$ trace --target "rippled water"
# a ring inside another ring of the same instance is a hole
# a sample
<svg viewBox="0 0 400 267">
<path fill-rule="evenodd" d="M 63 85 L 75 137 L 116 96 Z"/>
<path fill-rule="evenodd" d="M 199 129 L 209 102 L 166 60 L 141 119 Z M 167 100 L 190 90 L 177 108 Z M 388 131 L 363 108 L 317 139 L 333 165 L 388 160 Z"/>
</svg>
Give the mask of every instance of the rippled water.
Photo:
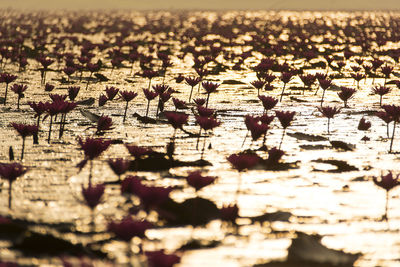
<svg viewBox="0 0 400 267">
<path fill-rule="evenodd" d="M 386 137 L 386 127 L 380 119 L 365 111 L 379 110 L 378 97 L 371 94 L 372 78 L 362 81 L 354 98 L 349 101 L 349 108 L 344 108 L 331 122 L 331 135 L 326 134 L 326 121 L 317 109 L 322 91 L 315 96 L 313 91 L 300 95 L 294 89 L 287 92 L 304 102 L 297 101 L 288 96 L 273 109 L 296 111 L 295 119 L 286 133 L 299 132 L 323 136 L 355 145 L 355 150 L 346 152 L 330 148 L 329 140 L 314 142 L 302 140 L 286 135 L 282 147 L 286 153 L 282 159 L 286 162 L 298 162 L 298 168 L 285 171 L 250 170 L 241 174 L 242 184 L 240 195 L 236 195 L 239 175 L 226 160 L 228 155 L 250 148 L 250 139 L 241 147 L 247 131 L 244 124 L 244 115 L 262 115 L 263 109 L 257 98 L 257 91 L 248 84 L 256 78 L 254 71 L 249 69 L 240 71 L 229 70 L 218 75 L 210 75 L 209 78 L 222 84 L 216 93 L 211 95 L 209 107 L 217 109 L 218 118 L 222 123 L 208 139 L 204 156 L 213 165 L 201 169 L 205 174 L 218 177 L 216 183 L 200 191 L 200 196 L 214 201 L 218 207 L 237 201 L 241 216 L 257 216 L 266 212 L 287 211 L 293 214 L 289 222 L 252 223 L 247 219 L 239 219 L 239 234 L 233 234 L 227 225 L 216 219 L 203 227 L 180 227 L 149 230 L 144 245 L 145 249 L 164 249 L 174 251 L 191 238 L 221 241 L 217 247 L 185 251 L 179 266 L 246 266 L 285 258 L 291 241 L 297 231 L 323 236 L 322 243 L 331 248 L 363 254 L 357 262 L 357 266 L 394 266 L 399 264 L 400 240 L 400 217 L 398 189 L 392 190 L 389 211 L 389 222 L 381 221 L 385 203 L 385 192 L 374 185 L 371 178 L 389 170 L 400 171 L 398 154 L 388 154 L 389 141 Z M 29 172 L 14 183 L 13 211 L 8 210 L 6 203 L 8 198 L 7 181 L 2 183 L 0 214 L 38 223 L 31 228 L 48 233 L 50 229 L 42 224 L 69 223 L 75 231 L 58 235 L 68 240 L 85 244 L 105 239 L 102 248 L 117 265 L 126 263 L 126 243 L 109 239 L 111 235 L 105 231 L 108 220 L 123 217 L 126 213 L 118 184 L 106 185 L 104 202 L 95 210 L 95 235 L 88 225 L 92 218 L 91 212 L 83 203 L 80 187 L 88 182 L 89 168 L 85 167 L 80 173 L 75 166 L 84 158 L 77 141 L 78 136 L 90 135 L 95 132 L 89 120 L 79 112 L 79 108 L 110 116 L 113 120 L 115 128 L 105 134 L 106 138 L 120 139 L 124 142 L 153 147 L 156 151 L 163 151 L 173 133 L 172 127 L 166 124 L 143 124 L 131 115 L 136 112 L 144 116 L 146 104 L 141 89 L 149 84 L 146 79 L 129 77 L 130 68 L 110 69 L 100 71 L 111 81 L 90 84 L 88 90 L 84 90 L 85 85 L 74 78 L 74 83 L 82 86 L 77 100 L 99 97 L 106 85 L 139 92 L 139 96 L 129 104 L 128 119 L 122 124 L 123 100 L 109 102 L 104 106 L 81 106 L 68 115 L 67 131 L 61 141 L 55 133 L 51 144 L 46 143 L 48 120 L 43 122 L 39 145 L 32 146 L 29 138 L 23 164 L 30 167 Z M 0 129 L 0 162 L 8 161 L 8 147 L 12 145 L 18 158 L 21 142 L 9 122 L 34 122 L 33 114 L 26 101 L 48 101 L 47 94 L 40 85 L 38 66 L 33 60 L 26 71 L 18 74 L 18 82 L 27 83 L 28 89 L 20 110 L 16 110 L 16 96 L 10 91 L 7 106 L 1 106 Z M 170 196 L 179 201 L 195 196 L 194 190 L 186 185 L 185 180 L 173 177 L 183 176 L 196 168 L 182 167 L 162 172 L 129 172 L 143 177 L 155 184 L 181 186 L 182 190 L 174 190 Z M 94 183 L 109 182 L 117 179 L 105 162 L 107 158 L 126 157 L 130 155 L 122 143 L 111 146 L 94 165 Z M 167 83 L 177 91 L 173 96 L 187 101 L 190 89 L 185 83 L 178 84 L 172 79 L 179 74 L 193 75 L 192 60 L 187 57 L 182 61 L 174 56 L 172 60 L 174 65 L 166 78 Z M 59 257 L 40 257 L 25 255 L 9 248 L 9 242 L 0 242 L 0 256 L 2 260 L 16 260 L 22 264 L 56 266 L 60 264 Z M 175 157 L 182 160 L 199 160 L 202 153 L 195 148 L 197 139 L 178 131 Z M 329 172 L 334 166 L 315 162 L 319 159 L 334 159 L 346 161 L 360 170 L 340 173 Z M 269 147 L 279 144 L 282 132 L 278 121 L 274 120 L 266 142 Z M 360 140 L 365 135 L 357 130 L 358 122 L 363 116 L 372 122 L 372 129 L 365 134 L 372 139 L 366 143 Z M 66 93 L 67 84 L 61 84 L 58 80 L 62 74 L 58 72 L 48 72 L 47 80 L 57 85 L 53 93 Z M 324 103 L 342 106 L 335 90 L 327 90 Z M 321 13 L 280 13 L 281 17 L 320 17 Z M 383 99 L 385 103 L 397 103 L 400 92 L 396 89 Z M 334 85 L 355 86 L 352 78 L 334 79 Z M 192 115 L 185 129 L 191 132 L 198 132 Z M 276 89 L 268 94 L 278 97 L 283 84 L 275 79 Z M 303 145 L 326 145 L 325 149 L 303 149 Z M 290 82 L 290 86 L 302 86 L 301 80 L 297 77 Z M 149 116 L 154 117 L 156 106 L 153 100 Z M 400 141 L 395 137 L 394 150 L 399 151 Z M 17 67 L 8 65 L 4 71 L 15 72 Z M 242 84 L 224 84 L 225 80 L 235 80 Z M 258 60 L 257 55 L 247 60 L 249 65 Z M 87 35 L 94 41 L 105 37 Z M 162 78 L 155 78 L 151 84 L 161 83 Z M 168 102 L 166 109 L 173 110 L 172 102 Z M 384 79 L 378 78 L 374 82 L 381 85 Z M 198 15 L 213 18 L 213 13 Z M 248 16 L 260 16 L 260 13 L 249 13 Z M 99 53 L 95 58 L 102 58 L 106 55 Z M 260 140 L 252 148 L 261 146 Z M 227 19 L 235 13 L 227 13 Z"/>
</svg>

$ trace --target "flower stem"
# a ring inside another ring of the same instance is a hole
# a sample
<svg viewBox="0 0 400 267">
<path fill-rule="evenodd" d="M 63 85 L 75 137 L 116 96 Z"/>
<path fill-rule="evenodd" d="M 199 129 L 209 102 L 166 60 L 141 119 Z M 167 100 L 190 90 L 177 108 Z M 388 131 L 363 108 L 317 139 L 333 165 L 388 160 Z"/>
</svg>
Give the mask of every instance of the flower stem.
<svg viewBox="0 0 400 267">
<path fill-rule="evenodd" d="M 206 108 L 208 108 L 209 99 L 210 95 L 210 93 L 208 93 L 206 103 Z"/>
<path fill-rule="evenodd" d="M 53 117 L 51 114 L 50 119 L 49 133 L 48 138 L 48 143 L 50 143 L 51 135 L 52 125 L 53 121 Z"/>
<path fill-rule="evenodd" d="M 392 147 L 394 139 L 395 132 L 396 122 L 397 121 L 394 121 L 393 128 L 392 136 L 391 139 L 389 153 L 393 152 L 392 151 Z"/>
<path fill-rule="evenodd" d="M 6 105 L 7 98 L 8 86 L 8 82 L 6 85 L 5 92 L 4 103 L 2 104 Z"/>
<path fill-rule="evenodd" d="M 328 134 L 330 134 L 330 118 L 328 118 L 328 122 L 327 126 L 328 130 L 327 128 Z"/>
<path fill-rule="evenodd" d="M 128 107 L 128 103 L 130 102 L 126 101 L 126 104 L 124 113 L 123 122 L 125 122 L 126 118 L 127 111 Z"/>
<path fill-rule="evenodd" d="M 92 178 L 93 164 L 93 160 L 90 160 L 90 164 L 89 177 L 89 188 L 92 184 Z"/>
<path fill-rule="evenodd" d="M 246 134 L 241 146 L 242 148 L 244 145 L 246 140 L 249 133 L 249 129 L 246 133 Z"/>
<path fill-rule="evenodd" d="M 192 85 L 189 97 L 189 103 L 191 100 L 193 90 L 193 86 Z"/>
<path fill-rule="evenodd" d="M 38 115 L 37 118 L 37 126 L 39 130 L 40 120 L 40 115 Z"/>
<path fill-rule="evenodd" d="M 323 90 L 323 93 L 321 99 L 321 104 L 320 102 L 321 107 L 322 107 L 324 99 L 325 91 L 327 90 Z"/>
<path fill-rule="evenodd" d="M 383 217 L 383 219 L 387 221 L 388 219 L 388 210 L 389 196 L 389 192 L 387 189 L 386 194 L 386 200 L 385 209 L 385 213 Z"/>
<path fill-rule="evenodd" d="M 280 102 L 282 102 L 283 97 L 285 88 L 286 87 L 286 83 L 284 83 L 284 86 L 282 90 L 280 98 Z"/>
<path fill-rule="evenodd" d="M 150 100 L 148 100 L 147 109 L 146 110 L 146 114 L 145 116 L 147 119 L 149 110 Z"/>
<path fill-rule="evenodd" d="M 198 147 L 201 134 L 202 128 L 200 128 L 197 140 L 196 148 L 198 151 Z"/>
<path fill-rule="evenodd" d="M 21 161 L 22 161 L 24 156 L 25 142 L 25 137 L 23 137 L 22 140 L 22 144 L 21 157 Z"/>
<path fill-rule="evenodd" d="M 286 128 L 284 128 L 283 131 L 281 139 L 279 146 L 279 150 L 280 149 L 283 142 L 284 136 L 285 136 Z"/>
</svg>

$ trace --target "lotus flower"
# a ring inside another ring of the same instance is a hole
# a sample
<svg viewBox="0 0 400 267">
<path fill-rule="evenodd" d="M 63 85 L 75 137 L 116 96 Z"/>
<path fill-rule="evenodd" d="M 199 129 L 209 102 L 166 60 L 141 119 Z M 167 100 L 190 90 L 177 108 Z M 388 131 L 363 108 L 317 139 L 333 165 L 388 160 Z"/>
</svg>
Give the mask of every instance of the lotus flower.
<svg viewBox="0 0 400 267">
<path fill-rule="evenodd" d="M 318 109 L 322 114 L 322 115 L 328 119 L 327 130 L 328 134 L 330 134 L 330 119 L 333 119 L 334 116 L 340 112 L 340 109 L 336 107 L 332 107 L 327 106 L 323 107 L 318 107 Z"/>
<path fill-rule="evenodd" d="M 376 177 L 373 177 L 373 182 L 378 186 L 386 190 L 386 197 L 385 214 L 383 215 L 383 219 L 387 220 L 388 219 L 387 215 L 388 211 L 389 193 L 390 190 L 399 185 L 400 185 L 400 181 L 399 179 L 400 175 L 398 174 L 394 177 L 391 171 L 389 171 L 387 175 L 383 175 L 382 174 L 380 178 Z"/>
<path fill-rule="evenodd" d="M 19 177 L 25 174 L 28 170 L 28 168 L 27 168 L 22 165 L 18 163 L 0 163 L 0 176 L 5 179 L 9 181 L 9 193 L 8 206 L 10 210 L 12 206 L 12 185 L 15 180 Z"/>
</svg>

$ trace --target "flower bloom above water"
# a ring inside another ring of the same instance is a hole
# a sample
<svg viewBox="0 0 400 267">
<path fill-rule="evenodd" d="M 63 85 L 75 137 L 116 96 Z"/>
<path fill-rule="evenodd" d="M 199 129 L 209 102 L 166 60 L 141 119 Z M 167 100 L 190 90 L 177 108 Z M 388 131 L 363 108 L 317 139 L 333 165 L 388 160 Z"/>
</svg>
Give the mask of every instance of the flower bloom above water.
<svg viewBox="0 0 400 267">
<path fill-rule="evenodd" d="M 189 116 L 187 114 L 178 112 L 173 112 L 169 111 L 164 113 L 169 123 L 170 124 L 172 125 L 174 129 L 180 129 L 184 126 L 183 125 L 187 123 L 188 119 Z"/>
<path fill-rule="evenodd" d="M 399 181 L 400 175 L 400 174 L 398 174 L 395 176 L 394 177 L 391 171 L 388 171 L 390 172 L 386 175 L 381 175 L 381 177 L 373 177 L 373 180 L 376 185 L 386 190 L 387 191 L 389 191 L 400 184 L 400 179 Z"/>
<path fill-rule="evenodd" d="M 122 240 L 129 242 L 132 238 L 136 236 L 140 238 L 146 237 L 145 236 L 145 232 L 149 229 L 153 227 L 153 226 L 150 222 L 143 220 L 134 220 L 129 216 L 121 220 L 116 222 L 114 221 L 108 224 L 108 230 L 116 235 L 116 237 Z"/>
<path fill-rule="evenodd" d="M 255 166 L 260 160 L 260 159 L 257 155 L 253 154 L 231 154 L 227 159 L 235 169 L 237 169 L 239 172 L 245 170 L 245 169 L 249 169 Z"/>
<path fill-rule="evenodd" d="M 79 143 L 84 152 L 86 158 L 92 160 L 96 158 L 110 146 L 112 141 L 110 140 L 105 140 L 101 138 L 94 138 L 88 137 L 83 141 L 81 137 L 79 137 Z"/>
<path fill-rule="evenodd" d="M 92 209 L 94 209 L 101 201 L 101 199 L 104 193 L 105 187 L 103 184 L 93 185 L 88 184 L 90 185 L 86 188 L 85 189 L 82 185 L 82 194 L 84 198 L 87 205 Z"/>
<path fill-rule="evenodd" d="M 215 181 L 216 177 L 206 176 L 201 175 L 201 173 L 200 171 L 190 172 L 186 179 L 189 185 L 193 187 L 197 191 L 201 189 L 206 186 L 210 185 L 211 184 Z"/>
<path fill-rule="evenodd" d="M 24 166 L 19 163 L 0 163 L 0 176 L 5 179 L 9 181 L 10 183 L 14 181 L 20 176 L 24 175 L 28 170 L 28 168 Z"/>
</svg>

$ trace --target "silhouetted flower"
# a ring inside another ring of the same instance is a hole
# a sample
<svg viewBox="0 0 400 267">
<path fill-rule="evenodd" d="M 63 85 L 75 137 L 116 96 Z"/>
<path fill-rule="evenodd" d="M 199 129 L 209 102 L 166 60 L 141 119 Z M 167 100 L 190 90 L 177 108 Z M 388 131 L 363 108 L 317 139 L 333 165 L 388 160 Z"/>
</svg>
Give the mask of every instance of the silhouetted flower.
<svg viewBox="0 0 400 267">
<path fill-rule="evenodd" d="M 201 106 L 205 104 L 206 100 L 207 99 L 201 98 L 197 98 L 193 100 L 196 105 Z"/>
<path fill-rule="evenodd" d="M 263 106 L 266 111 L 270 110 L 275 107 L 278 102 L 278 99 L 275 98 L 270 96 L 259 95 L 258 97 L 262 102 Z"/>
<path fill-rule="evenodd" d="M 375 184 L 384 189 L 387 191 L 389 191 L 400 184 L 400 179 L 399 181 L 400 174 L 399 174 L 394 177 L 391 171 L 389 171 L 387 175 L 383 175 L 379 178 L 377 177 L 373 177 L 373 180 Z"/>
<path fill-rule="evenodd" d="M 239 154 L 233 154 L 231 155 L 227 158 L 231 165 L 240 172 L 246 169 L 249 169 L 255 166 L 260 160 L 260 159 L 257 155 L 253 154 L 246 154 L 243 153 Z"/>
<path fill-rule="evenodd" d="M 260 80 L 256 80 L 252 82 L 251 81 L 251 85 L 255 88 L 257 89 L 257 93 L 258 97 L 260 95 L 259 92 L 261 88 L 262 90 L 263 86 L 264 88 L 265 82 Z"/>
<path fill-rule="evenodd" d="M 133 145 L 127 145 L 127 144 L 125 145 L 131 155 L 137 159 L 141 157 L 142 156 L 150 154 L 153 151 L 149 148 Z"/>
<path fill-rule="evenodd" d="M 130 91 L 120 91 L 120 94 L 123 100 L 126 101 L 126 104 L 124 113 L 123 122 L 125 122 L 126 118 L 127 111 L 128 107 L 128 103 L 135 98 L 138 94 L 136 92 Z"/>
<path fill-rule="evenodd" d="M 186 179 L 189 185 L 191 186 L 197 191 L 201 189 L 206 186 L 211 185 L 209 184 L 213 183 L 216 178 L 215 177 L 207 176 L 202 176 L 200 171 L 190 172 Z"/>
<path fill-rule="evenodd" d="M 328 119 L 328 135 L 330 132 L 330 119 L 331 119 L 337 114 L 340 112 L 340 109 L 336 107 L 332 107 L 326 106 L 324 107 L 318 107 L 318 109 L 322 114 L 322 115 Z"/>
<path fill-rule="evenodd" d="M 34 139 L 38 137 L 38 130 L 39 130 L 37 125 L 30 125 L 14 123 L 11 123 L 11 125 L 19 134 L 22 138 L 21 161 L 22 159 L 23 161 L 25 146 L 25 138 L 28 136 L 34 136 Z"/>
<path fill-rule="evenodd" d="M 389 201 L 389 191 L 400 184 L 400 180 L 399 179 L 400 175 L 398 174 L 394 177 L 391 171 L 389 171 L 387 175 L 381 175 L 381 177 L 373 177 L 373 182 L 378 186 L 386 190 L 386 199 L 385 212 L 384 217 L 382 218 L 387 220 L 388 207 Z"/>
<path fill-rule="evenodd" d="M 82 194 L 84 198 L 87 205 L 93 210 L 101 201 L 101 199 L 104 193 L 105 187 L 103 184 L 94 185 L 88 184 L 90 185 L 86 188 L 85 189 L 82 185 Z"/>
<path fill-rule="evenodd" d="M 106 162 L 108 162 L 108 164 L 115 174 L 119 177 L 123 174 L 128 170 L 130 166 L 130 162 L 129 160 L 125 160 L 122 158 L 119 158 L 115 159 L 110 159 Z"/>
<path fill-rule="evenodd" d="M 7 98 L 8 86 L 10 83 L 17 79 L 17 76 L 11 74 L 5 73 L 1 73 L 0 76 L 0 81 L 6 83 L 5 93 L 4 100 L 4 105 L 6 105 Z"/>
<path fill-rule="evenodd" d="M 134 220 L 129 216 L 118 222 L 112 222 L 108 224 L 108 230 L 116 235 L 116 237 L 122 240 L 129 242 L 132 238 L 136 236 L 140 238 L 144 238 L 146 230 L 147 230 L 153 227 L 153 225 L 147 221 L 144 221 Z"/>
<path fill-rule="evenodd" d="M 70 100 L 73 101 L 74 101 L 78 94 L 80 90 L 80 87 L 78 86 L 72 86 L 68 88 L 68 95 Z"/>
<path fill-rule="evenodd" d="M 169 123 L 170 124 L 172 125 L 174 129 L 180 129 L 182 128 L 184 124 L 186 124 L 188 120 L 188 115 L 184 113 L 174 112 L 166 112 L 164 113 Z"/>
<path fill-rule="evenodd" d="M 208 117 L 196 116 L 196 123 L 199 124 L 200 127 L 206 131 L 209 130 L 211 130 L 216 127 L 220 125 L 221 124 L 220 121 L 219 121 L 212 117 Z"/>
<path fill-rule="evenodd" d="M 265 135 L 269 128 L 269 126 L 268 125 L 263 123 L 258 118 L 250 121 L 249 126 L 249 130 L 250 130 L 253 141 L 255 141 L 259 139 L 262 135 Z"/>
<path fill-rule="evenodd" d="M 211 117 L 214 113 L 215 110 L 211 109 L 201 106 L 197 106 L 197 110 L 200 116 L 203 117 Z"/>
<path fill-rule="evenodd" d="M 175 110 L 181 109 L 185 109 L 187 107 L 185 101 L 181 100 L 177 98 L 172 98 L 173 103 L 175 107 Z"/>
<path fill-rule="evenodd" d="M 355 89 L 342 86 L 343 87 L 340 87 L 341 92 L 338 92 L 338 95 L 341 100 L 344 101 L 344 107 L 347 107 L 347 101 L 351 98 L 352 98 L 354 94 L 356 91 Z"/>
<path fill-rule="evenodd" d="M 105 140 L 101 138 L 94 138 L 88 137 L 83 141 L 81 137 L 79 137 L 79 144 L 83 150 L 86 158 L 90 160 L 92 160 L 98 157 L 103 152 L 111 145 L 111 140 Z"/>
<path fill-rule="evenodd" d="M 118 94 L 119 90 L 120 89 L 111 86 L 111 87 L 106 86 L 106 89 L 105 89 L 108 100 L 112 101 L 117 94 Z"/>
<path fill-rule="evenodd" d="M 389 93 L 392 90 L 388 87 L 384 86 L 377 86 L 373 88 L 372 91 L 374 94 L 378 94 L 380 97 L 380 101 L 379 103 L 381 107 L 382 105 L 383 96 Z"/>
<path fill-rule="evenodd" d="M 34 117 L 37 118 L 37 125 L 39 129 L 40 117 L 44 112 L 46 112 L 47 107 L 46 103 L 40 102 L 28 102 L 28 105 L 33 109 L 35 113 Z"/>
<path fill-rule="evenodd" d="M 239 216 L 238 214 L 239 212 L 238 206 L 235 203 L 234 205 L 230 205 L 224 206 L 220 209 L 220 216 L 221 220 L 230 222 L 234 223 L 235 221 Z"/>
<path fill-rule="evenodd" d="M 52 91 L 55 87 L 54 85 L 47 83 L 45 85 L 45 91 L 48 92 Z"/>
<path fill-rule="evenodd" d="M 0 163 L 0 176 L 5 179 L 9 181 L 9 198 L 8 203 L 9 209 L 11 209 L 12 199 L 12 183 L 19 177 L 25 174 L 28 170 L 28 168 L 24 167 L 24 166 L 18 163 Z"/>
<path fill-rule="evenodd" d="M 173 189 L 169 187 L 149 186 L 143 185 L 140 189 L 138 195 L 144 208 L 147 210 L 155 208 L 162 204 L 169 199 L 169 195 L 172 190 Z"/>
<path fill-rule="evenodd" d="M 102 94 L 99 96 L 99 100 L 98 103 L 99 107 L 104 106 L 108 100 L 108 97 L 106 95 Z"/>
<path fill-rule="evenodd" d="M 11 183 L 14 181 L 20 176 L 24 175 L 28 170 L 28 169 L 29 168 L 25 167 L 19 163 L 0 163 L 0 176 L 5 179 L 9 181 Z"/>
<path fill-rule="evenodd" d="M 290 125 L 294 118 L 295 112 L 283 111 L 275 111 L 276 116 L 280 122 L 282 127 L 285 129 Z"/>
<path fill-rule="evenodd" d="M 107 116 L 100 116 L 97 122 L 97 129 L 96 133 L 100 133 L 104 131 L 110 130 L 113 124 L 111 118 Z"/>
<path fill-rule="evenodd" d="M 191 100 L 191 98 L 194 86 L 196 86 L 201 80 L 201 78 L 199 77 L 186 77 L 185 80 L 187 84 L 191 86 L 191 92 L 190 90 L 189 101 L 188 99 L 189 103 Z"/>
<path fill-rule="evenodd" d="M 142 185 L 141 180 L 138 176 L 134 176 L 128 175 L 121 183 L 121 193 L 125 193 L 130 194 L 139 195 Z"/>
</svg>

